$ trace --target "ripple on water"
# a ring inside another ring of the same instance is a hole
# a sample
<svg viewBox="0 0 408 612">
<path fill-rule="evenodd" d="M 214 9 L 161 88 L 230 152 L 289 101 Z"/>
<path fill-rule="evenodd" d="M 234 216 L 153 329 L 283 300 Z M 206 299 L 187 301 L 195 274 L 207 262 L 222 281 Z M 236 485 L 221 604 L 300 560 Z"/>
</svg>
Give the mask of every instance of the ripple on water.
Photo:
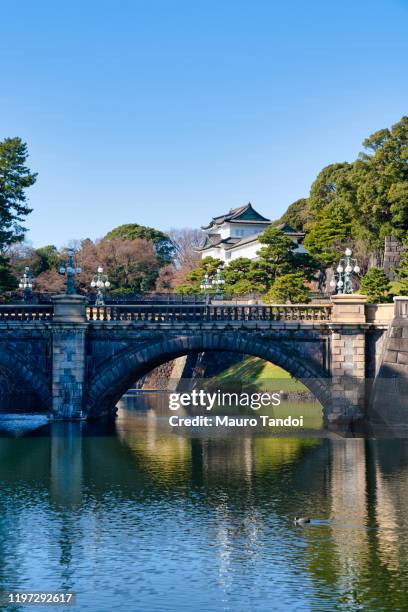
<svg viewBox="0 0 408 612">
<path fill-rule="evenodd" d="M 113 433 L 92 435 L 92 429 L 82 429 L 82 435 L 38 435 L 25 438 L 0 438 L 0 521 L 1 589 L 72 589 L 78 593 L 78 603 L 72 610 L 98 611 L 131 609 L 167 611 L 279 610 L 408 610 L 408 550 L 406 509 L 408 498 L 408 446 L 405 440 L 390 448 L 381 441 L 259 438 L 244 435 L 231 439 L 179 436 L 169 432 L 153 414 L 122 414 Z M 295 514 L 307 514 L 313 518 L 311 525 L 296 526 L 291 523 Z"/>
</svg>

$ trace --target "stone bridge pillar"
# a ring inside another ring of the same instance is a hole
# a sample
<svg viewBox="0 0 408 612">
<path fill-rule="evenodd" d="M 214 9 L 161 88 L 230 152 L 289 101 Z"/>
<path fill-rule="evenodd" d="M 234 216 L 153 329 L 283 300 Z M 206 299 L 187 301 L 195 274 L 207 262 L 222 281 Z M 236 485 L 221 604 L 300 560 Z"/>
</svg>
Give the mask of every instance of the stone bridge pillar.
<svg viewBox="0 0 408 612">
<path fill-rule="evenodd" d="M 338 423 L 358 420 L 363 417 L 365 406 L 365 378 L 366 374 L 365 361 L 366 339 L 365 335 L 367 327 L 365 309 L 366 296 L 353 294 L 349 295 L 345 294 L 332 296 L 331 300 L 333 305 L 331 330 L 332 334 L 331 353 L 332 393 L 332 409 L 328 417 L 329 421 Z"/>
<path fill-rule="evenodd" d="M 86 297 L 78 295 L 58 295 L 53 298 L 54 306 L 54 317 L 52 325 L 52 394 L 53 398 L 52 411 L 55 419 L 71 420 L 84 418 L 82 413 L 85 376 L 86 346 L 85 342 L 87 327 L 85 312 Z"/>
</svg>

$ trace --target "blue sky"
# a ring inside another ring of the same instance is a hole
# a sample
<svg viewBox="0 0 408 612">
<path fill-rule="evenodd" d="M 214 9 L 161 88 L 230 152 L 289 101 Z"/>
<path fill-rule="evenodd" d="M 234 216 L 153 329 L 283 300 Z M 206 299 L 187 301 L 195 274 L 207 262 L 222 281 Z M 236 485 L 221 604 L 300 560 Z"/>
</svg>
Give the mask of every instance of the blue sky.
<svg viewBox="0 0 408 612">
<path fill-rule="evenodd" d="M 293 200 L 306 195 L 318 171 L 328 163 L 355 159 L 364 137 L 399 120 L 408 110 L 408 0 L 311 1 L 235 0 L 123 0 L 23 1 L 9 2 L 1 2 L 0 62 L 1 66 L 0 137 L 20 135 L 29 145 L 31 167 L 39 173 L 37 184 L 30 190 L 30 202 L 35 211 L 27 218 L 28 238 L 37 246 L 50 243 L 60 246 L 74 238 L 97 238 L 119 224 L 133 222 L 163 228 L 203 225 L 211 217 L 250 200 L 262 214 L 276 219 Z"/>
</svg>

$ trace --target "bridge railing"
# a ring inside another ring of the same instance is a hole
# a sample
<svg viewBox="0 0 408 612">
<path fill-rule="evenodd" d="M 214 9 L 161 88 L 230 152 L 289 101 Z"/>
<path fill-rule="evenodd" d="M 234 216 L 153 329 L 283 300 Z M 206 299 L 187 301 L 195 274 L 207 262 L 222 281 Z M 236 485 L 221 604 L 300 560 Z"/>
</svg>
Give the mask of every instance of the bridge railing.
<svg viewBox="0 0 408 612">
<path fill-rule="evenodd" d="M 41 321 L 52 320 L 53 316 L 53 305 L 28 305 L 20 304 L 22 305 L 11 304 L 9 305 L 0 305 L 0 321 L 14 322 L 35 321 Z"/>
<path fill-rule="evenodd" d="M 331 317 L 331 305 L 310 304 L 272 305 L 184 305 L 171 305 L 112 305 L 101 307 L 90 306 L 87 310 L 87 318 L 91 321 L 139 321 L 155 323 L 168 323 L 214 321 L 329 321 Z"/>
<path fill-rule="evenodd" d="M 221 321 L 331 321 L 331 306 L 320 304 L 263 305 L 209 304 L 146 304 L 132 305 L 120 304 L 101 307 L 90 306 L 86 309 L 87 321 L 106 321 L 115 322 L 138 321 L 156 323 L 194 323 L 206 321 L 212 322 Z M 0 322 L 49 321 L 53 319 L 53 305 L 11 304 L 7 305 L 0 305 Z"/>
</svg>

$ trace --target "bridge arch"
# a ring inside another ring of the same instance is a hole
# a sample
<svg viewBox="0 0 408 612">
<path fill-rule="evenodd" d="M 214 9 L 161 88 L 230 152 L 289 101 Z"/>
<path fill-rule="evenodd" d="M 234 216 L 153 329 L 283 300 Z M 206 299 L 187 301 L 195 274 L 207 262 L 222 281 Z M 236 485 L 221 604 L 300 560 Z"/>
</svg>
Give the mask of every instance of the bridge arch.
<svg viewBox="0 0 408 612">
<path fill-rule="evenodd" d="M 288 346 L 284 341 L 271 342 L 251 334 L 226 333 L 218 330 L 179 335 L 154 341 L 148 345 L 136 344 L 123 350 L 105 362 L 90 381 L 88 386 L 85 403 L 85 412 L 90 419 L 109 413 L 134 381 L 161 364 L 186 354 L 207 351 L 221 351 L 234 352 L 259 357 L 281 367 L 297 378 L 312 392 L 322 405 L 326 416 L 331 404 L 328 374 L 321 365 L 310 359 L 306 361 L 292 346 Z"/>
<path fill-rule="evenodd" d="M 51 409 L 52 399 L 50 387 L 51 383 L 44 377 L 42 373 L 24 359 L 15 353 L 7 346 L 7 350 L 0 350 L 0 365 L 10 377 L 21 381 L 27 384 L 28 389 L 32 391 L 37 396 L 42 408 L 47 409 Z"/>
</svg>

